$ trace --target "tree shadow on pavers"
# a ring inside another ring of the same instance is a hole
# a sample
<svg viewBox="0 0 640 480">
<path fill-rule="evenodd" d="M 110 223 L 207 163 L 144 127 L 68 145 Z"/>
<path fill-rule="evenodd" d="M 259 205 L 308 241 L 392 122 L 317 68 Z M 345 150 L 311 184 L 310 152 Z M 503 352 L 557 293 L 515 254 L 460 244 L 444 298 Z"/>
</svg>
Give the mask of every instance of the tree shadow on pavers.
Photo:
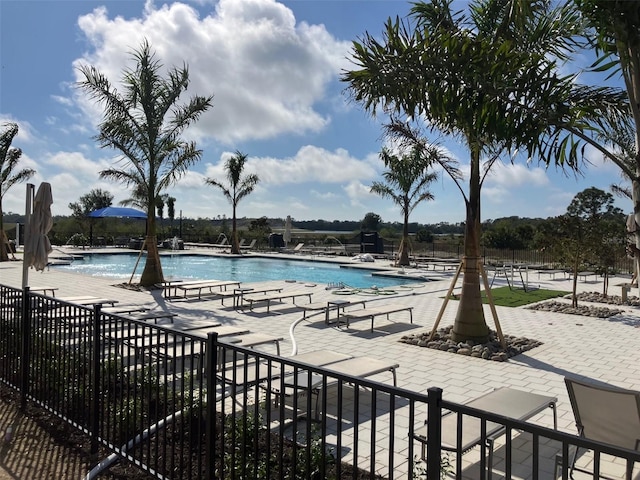
<svg viewBox="0 0 640 480">
<path fill-rule="evenodd" d="M 609 386 L 611 385 L 598 379 L 578 374 L 576 372 L 556 367 L 548 363 L 529 356 L 527 352 L 522 353 L 509 359 L 509 363 L 520 364 L 535 369 L 557 374 L 563 377 L 568 376 L 582 380 L 587 381 L 596 385 L 605 386 Z"/>
<path fill-rule="evenodd" d="M 354 336 L 364 338 L 373 338 L 407 332 L 415 329 L 424 328 L 421 325 L 405 323 L 393 323 L 381 326 L 375 326 L 373 332 L 371 331 L 370 327 L 365 330 L 353 329 L 351 325 L 350 325 L 349 329 L 342 325 L 341 330 L 349 333 Z"/>
<path fill-rule="evenodd" d="M 619 314 L 620 315 L 615 315 L 607 318 L 608 321 L 616 323 L 620 323 L 635 328 L 640 327 L 640 317 L 636 316 L 627 315 L 623 315 Z"/>
<path fill-rule="evenodd" d="M 201 324 L 205 327 L 212 324 L 233 325 L 242 323 L 242 319 L 235 316 L 231 316 L 218 310 L 196 310 L 186 307 L 171 307 L 170 312 L 178 315 L 174 321 L 184 324 Z"/>
</svg>

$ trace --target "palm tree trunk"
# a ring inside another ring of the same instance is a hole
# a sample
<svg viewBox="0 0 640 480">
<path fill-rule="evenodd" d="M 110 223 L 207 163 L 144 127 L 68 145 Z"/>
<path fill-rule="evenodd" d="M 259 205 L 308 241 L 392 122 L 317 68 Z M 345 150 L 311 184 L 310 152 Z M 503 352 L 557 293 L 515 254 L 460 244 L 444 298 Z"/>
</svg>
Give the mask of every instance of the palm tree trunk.
<svg viewBox="0 0 640 480">
<path fill-rule="evenodd" d="M 234 202 L 233 208 L 232 229 L 231 254 L 240 254 L 239 242 L 237 232 L 236 206 Z"/>
<path fill-rule="evenodd" d="M 164 281 L 163 273 L 157 245 L 157 239 L 155 227 L 155 216 L 154 216 L 153 208 L 147 212 L 147 233 L 145 238 L 145 242 L 147 250 L 147 256 L 144 269 L 141 276 L 140 285 L 146 287 L 151 287 Z"/>
<path fill-rule="evenodd" d="M 637 253 L 640 248 L 640 231 L 638 226 L 640 225 L 640 182 L 639 178 L 640 170 L 640 153 L 637 158 L 636 178 L 632 180 L 632 199 L 634 207 L 634 217 L 635 221 L 634 230 L 634 237 L 636 249 L 635 250 L 633 256 L 635 279 L 636 285 L 640 285 L 640 281 L 638 279 L 640 276 L 640 255 Z M 640 286 L 638 292 L 640 297 Z"/>
<path fill-rule="evenodd" d="M 404 217 L 403 233 L 402 242 L 400 248 L 398 265 L 402 266 L 406 266 L 410 265 L 409 254 L 409 243 L 408 220 L 408 213 L 405 208 Z"/>
<path fill-rule="evenodd" d="M 2 207 L 2 202 L 0 198 L 0 261 L 5 262 L 3 261 L 8 261 L 8 246 L 6 243 L 6 238 L 4 234 L 3 212 Z"/>
<path fill-rule="evenodd" d="M 485 319 L 480 289 L 480 272 L 479 268 L 480 254 L 480 236 L 481 232 L 480 215 L 480 154 L 479 149 L 473 149 L 472 153 L 469 186 L 469 199 L 465 202 L 466 208 L 466 220 L 465 229 L 463 282 L 460 300 L 452 332 L 452 340 L 457 342 L 471 340 L 476 343 L 483 343 L 487 341 L 489 336 L 489 330 Z"/>
</svg>

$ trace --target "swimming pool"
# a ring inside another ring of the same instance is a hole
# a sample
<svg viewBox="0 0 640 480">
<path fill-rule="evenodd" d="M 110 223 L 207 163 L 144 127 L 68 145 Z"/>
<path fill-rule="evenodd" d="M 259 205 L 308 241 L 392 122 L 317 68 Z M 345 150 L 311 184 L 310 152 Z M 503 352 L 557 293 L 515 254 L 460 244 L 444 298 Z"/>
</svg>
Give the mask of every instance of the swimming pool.
<svg viewBox="0 0 640 480">
<path fill-rule="evenodd" d="M 337 264 L 324 262 L 254 257 L 228 257 L 183 254 L 179 255 L 162 255 L 161 260 L 165 279 L 206 280 L 212 279 L 225 280 L 235 280 L 241 282 L 255 282 L 275 280 L 293 280 L 321 284 L 325 284 L 342 282 L 346 285 L 359 288 L 396 286 L 413 282 L 408 278 L 394 278 L 372 274 L 374 270 L 364 270 L 357 268 L 342 268 Z M 129 280 L 135 264 L 138 254 L 88 254 L 82 259 L 75 260 L 68 265 L 58 265 L 51 268 L 118 280 Z M 138 278 L 144 267 L 145 258 L 143 254 L 136 271 Z"/>
</svg>

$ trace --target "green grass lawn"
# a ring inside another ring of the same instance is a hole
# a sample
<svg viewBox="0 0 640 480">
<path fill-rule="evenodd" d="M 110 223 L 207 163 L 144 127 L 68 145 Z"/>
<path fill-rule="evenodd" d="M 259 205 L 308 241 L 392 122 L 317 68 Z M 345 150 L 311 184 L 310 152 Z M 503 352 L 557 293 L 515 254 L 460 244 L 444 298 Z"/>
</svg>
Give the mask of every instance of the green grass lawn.
<svg viewBox="0 0 640 480">
<path fill-rule="evenodd" d="M 510 289 L 508 286 L 490 289 L 495 305 L 499 306 L 516 307 L 554 298 L 561 297 L 571 292 L 563 291 L 540 289 L 532 289 L 526 292 L 521 288 Z M 485 292 L 482 292 L 483 303 L 488 303 Z M 454 296 L 454 299 L 458 299 L 458 296 Z"/>
</svg>

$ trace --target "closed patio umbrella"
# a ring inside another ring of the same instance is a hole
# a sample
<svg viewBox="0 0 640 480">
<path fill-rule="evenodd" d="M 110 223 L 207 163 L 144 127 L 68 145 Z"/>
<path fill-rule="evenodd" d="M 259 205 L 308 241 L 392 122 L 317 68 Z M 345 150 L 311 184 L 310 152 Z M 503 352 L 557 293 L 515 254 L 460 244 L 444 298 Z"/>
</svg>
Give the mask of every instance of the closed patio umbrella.
<svg viewBox="0 0 640 480">
<path fill-rule="evenodd" d="M 283 235 L 283 239 L 285 243 L 285 247 L 291 240 L 292 220 L 290 215 L 289 214 L 286 218 L 284 234 Z"/>
<path fill-rule="evenodd" d="M 23 268 L 23 286 L 27 286 L 27 268 L 32 267 L 39 271 L 43 271 L 48 263 L 48 255 L 52 250 L 50 242 L 47 236 L 52 227 L 53 223 L 51 212 L 51 205 L 53 201 L 50 183 L 42 182 L 38 189 L 33 202 L 33 208 L 31 212 L 31 196 L 33 189 L 33 185 L 27 185 L 27 207 L 28 225 L 25 238 Z"/>
</svg>

